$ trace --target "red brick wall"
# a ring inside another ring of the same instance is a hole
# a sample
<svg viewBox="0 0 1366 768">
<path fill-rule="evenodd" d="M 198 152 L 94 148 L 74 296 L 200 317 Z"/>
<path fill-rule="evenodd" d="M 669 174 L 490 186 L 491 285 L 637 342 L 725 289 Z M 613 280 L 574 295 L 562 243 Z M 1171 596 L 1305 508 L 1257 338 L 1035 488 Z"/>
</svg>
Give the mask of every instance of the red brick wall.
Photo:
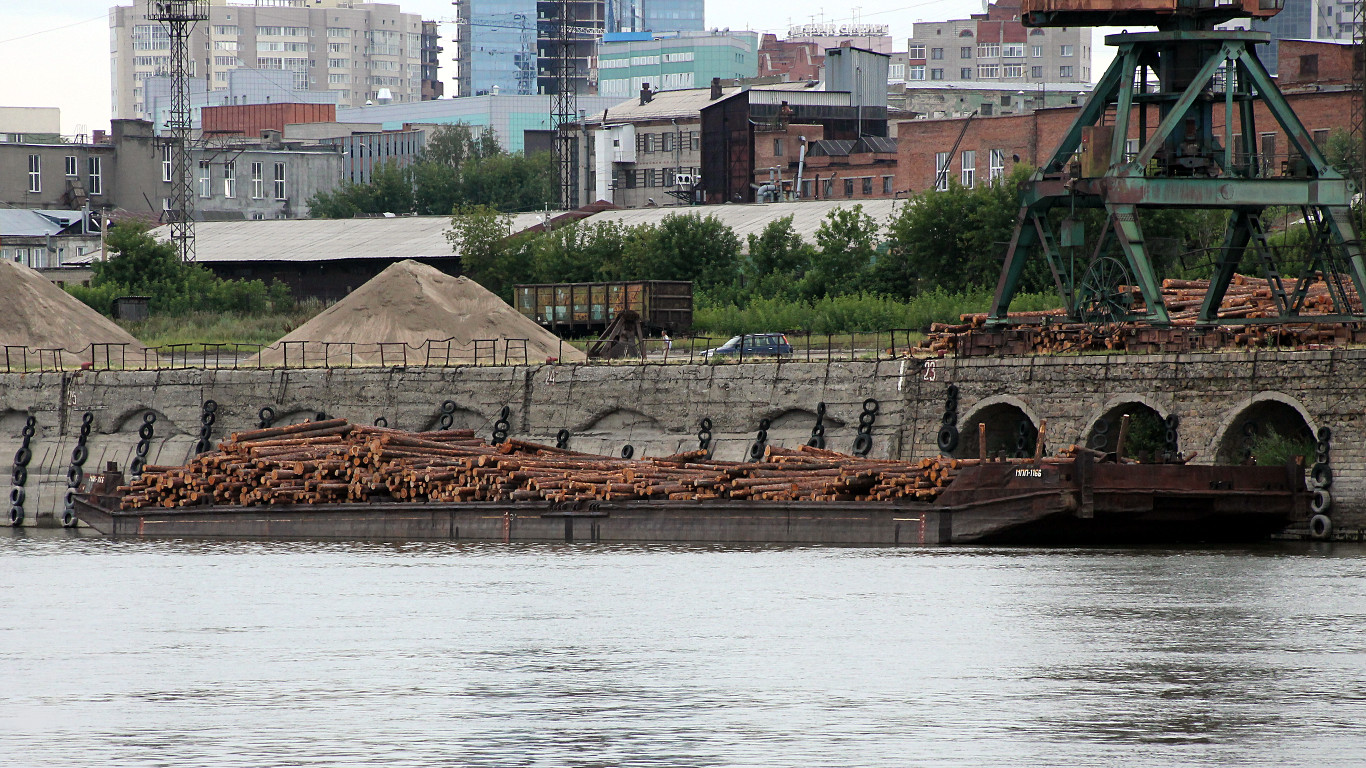
<svg viewBox="0 0 1366 768">
<path fill-rule="evenodd" d="M 775 34 L 763 34 L 758 54 L 758 77 L 783 76 L 790 82 L 795 82 L 819 79 L 825 56 L 817 44 L 812 42 L 791 42 L 778 40 Z"/>
<path fill-rule="evenodd" d="M 961 178 L 961 153 L 966 150 L 976 151 L 975 176 L 978 184 L 988 178 L 990 149 L 1002 149 L 1005 154 L 1005 174 L 1018 162 L 1035 168 L 1052 153 L 1075 118 L 1079 106 L 1041 110 L 1029 115 L 1013 115 L 975 118 L 968 126 L 957 154 L 950 161 L 951 178 Z M 936 153 L 949 152 L 963 127 L 966 119 L 907 120 L 898 124 L 898 157 L 896 189 L 918 192 L 934 187 Z M 1350 93 L 1342 90 L 1286 94 L 1286 98 L 1306 128 L 1320 141 L 1332 130 L 1349 127 L 1351 114 Z M 1264 103 L 1258 102 L 1255 112 L 1260 143 L 1260 134 L 1275 133 L 1275 155 L 1283 158 L 1290 146 L 1284 133 L 1270 116 Z M 1223 127 L 1222 114 L 1217 112 L 1214 132 L 1222 137 Z M 1130 138 L 1137 138 L 1137 110 L 1131 121 Z M 1157 125 L 1156 115 L 1149 111 L 1149 131 Z"/>
<path fill-rule="evenodd" d="M 1278 84 L 1283 90 L 1309 85 L 1346 84 L 1352 81 L 1353 47 L 1346 44 L 1286 39 L 1280 42 L 1278 58 L 1279 64 Z"/>
<path fill-rule="evenodd" d="M 283 132 L 285 124 L 293 124 L 336 121 L 336 107 L 332 104 L 277 103 L 273 104 L 239 105 L 206 107 L 202 108 L 202 129 L 205 134 L 258 137 L 263 129 L 272 129 Z"/>
</svg>

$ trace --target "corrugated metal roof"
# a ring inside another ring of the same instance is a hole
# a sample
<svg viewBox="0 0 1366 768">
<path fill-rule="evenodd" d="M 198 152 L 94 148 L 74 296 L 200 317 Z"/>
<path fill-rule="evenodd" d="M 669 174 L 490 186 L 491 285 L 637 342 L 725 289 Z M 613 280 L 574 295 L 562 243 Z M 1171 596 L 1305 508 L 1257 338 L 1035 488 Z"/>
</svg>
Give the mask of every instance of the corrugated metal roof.
<svg viewBox="0 0 1366 768">
<path fill-rule="evenodd" d="M 30 209 L 10 209 L 0 208 L 0 237 L 39 237 L 60 234 L 65 228 L 64 217 L 51 215 L 64 212 L 47 212 Z M 75 212 L 78 220 L 81 212 Z"/>
<path fill-rule="evenodd" d="M 883 225 L 906 204 L 907 200 L 873 199 L 869 200 L 815 200 L 796 202 L 761 204 L 647 208 L 606 211 L 586 219 L 586 223 L 605 222 L 618 222 L 625 225 L 657 224 L 666 216 L 676 214 L 696 215 L 700 217 L 714 216 L 735 231 L 745 248 L 748 234 L 760 234 L 770 222 L 789 216 L 793 216 L 793 226 L 806 242 L 813 243 L 816 232 L 830 211 L 862 205 L 864 212 Z"/>
<path fill-rule="evenodd" d="M 398 260 L 451 257 L 457 255 L 444 233 L 450 228 L 451 217 L 409 217 L 341 219 L 292 219 L 195 223 L 196 257 L 199 262 L 244 262 L 277 261 L 304 262 L 378 258 Z M 541 222 L 543 213 L 513 215 L 513 233 Z M 152 234 L 162 240 L 169 239 L 169 227 L 159 227 Z"/>
<path fill-rule="evenodd" d="M 651 102 L 641 105 L 638 95 L 607 109 L 605 121 L 602 113 L 586 115 L 586 122 L 593 124 L 631 122 L 685 118 L 698 119 L 702 108 L 714 102 L 709 88 L 662 91 L 654 94 Z M 722 88 L 723 98 L 742 91 L 739 87 Z"/>
</svg>

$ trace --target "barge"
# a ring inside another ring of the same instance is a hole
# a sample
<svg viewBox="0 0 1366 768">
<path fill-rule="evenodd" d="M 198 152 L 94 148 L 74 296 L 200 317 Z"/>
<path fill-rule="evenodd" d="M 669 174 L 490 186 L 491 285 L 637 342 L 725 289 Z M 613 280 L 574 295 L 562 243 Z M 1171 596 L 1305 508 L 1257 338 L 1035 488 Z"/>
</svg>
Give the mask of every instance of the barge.
<svg viewBox="0 0 1366 768">
<path fill-rule="evenodd" d="M 846 501 L 683 500 L 523 501 L 419 501 L 372 500 L 349 503 L 122 507 L 122 474 L 109 471 L 74 502 L 77 519 L 110 537 L 403 540 L 887 546 L 962 544 L 1064 545 L 1258 541 L 1308 518 L 1310 496 L 1300 468 L 1119 463 L 1083 453 L 1064 459 L 1029 463 L 989 461 L 963 468 L 934 500 Z"/>
</svg>

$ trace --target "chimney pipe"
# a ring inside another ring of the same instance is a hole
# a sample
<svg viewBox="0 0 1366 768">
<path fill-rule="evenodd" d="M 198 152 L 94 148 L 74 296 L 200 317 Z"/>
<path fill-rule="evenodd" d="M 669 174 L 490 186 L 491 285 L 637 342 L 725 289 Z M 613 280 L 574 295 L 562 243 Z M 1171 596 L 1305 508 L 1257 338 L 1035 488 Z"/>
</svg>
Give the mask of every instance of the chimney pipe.
<svg viewBox="0 0 1366 768">
<path fill-rule="evenodd" d="M 719 99 L 722 95 L 722 89 L 719 77 L 712 77 L 710 99 L 713 100 Z"/>
<path fill-rule="evenodd" d="M 642 84 L 639 97 L 639 102 L 642 106 L 651 102 L 652 101 L 653 93 L 648 82 Z"/>
</svg>

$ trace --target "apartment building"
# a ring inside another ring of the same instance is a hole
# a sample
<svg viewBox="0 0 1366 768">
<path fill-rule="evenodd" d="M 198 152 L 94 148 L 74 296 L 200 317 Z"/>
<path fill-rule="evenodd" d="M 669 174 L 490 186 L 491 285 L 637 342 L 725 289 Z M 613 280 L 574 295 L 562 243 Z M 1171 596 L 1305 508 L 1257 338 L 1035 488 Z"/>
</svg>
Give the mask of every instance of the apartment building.
<svg viewBox="0 0 1366 768">
<path fill-rule="evenodd" d="M 1077 86 L 1091 82 L 1092 29 L 1088 27 L 1027 28 L 1021 24 L 1018 0 L 1003 0 L 988 5 L 986 13 L 973 15 L 966 19 L 915 23 L 908 44 L 905 78 L 908 88 L 926 84 L 934 86 L 1016 88 L 1030 91 L 1038 84 L 1053 84 L 1052 90 L 1076 90 Z"/>
<path fill-rule="evenodd" d="M 210 0 L 208 21 L 197 24 L 190 34 L 189 76 L 202 81 L 207 92 L 228 88 L 229 73 L 242 68 L 291 72 L 295 91 L 326 90 L 336 92 L 339 106 L 362 106 L 368 102 L 413 102 L 440 92 L 436 79 L 437 41 L 434 24 L 425 24 L 419 14 L 401 12 L 399 5 L 338 0 Z M 144 82 L 170 70 L 170 40 L 166 26 L 146 18 L 146 3 L 110 8 L 113 117 L 154 119 Z"/>
</svg>

